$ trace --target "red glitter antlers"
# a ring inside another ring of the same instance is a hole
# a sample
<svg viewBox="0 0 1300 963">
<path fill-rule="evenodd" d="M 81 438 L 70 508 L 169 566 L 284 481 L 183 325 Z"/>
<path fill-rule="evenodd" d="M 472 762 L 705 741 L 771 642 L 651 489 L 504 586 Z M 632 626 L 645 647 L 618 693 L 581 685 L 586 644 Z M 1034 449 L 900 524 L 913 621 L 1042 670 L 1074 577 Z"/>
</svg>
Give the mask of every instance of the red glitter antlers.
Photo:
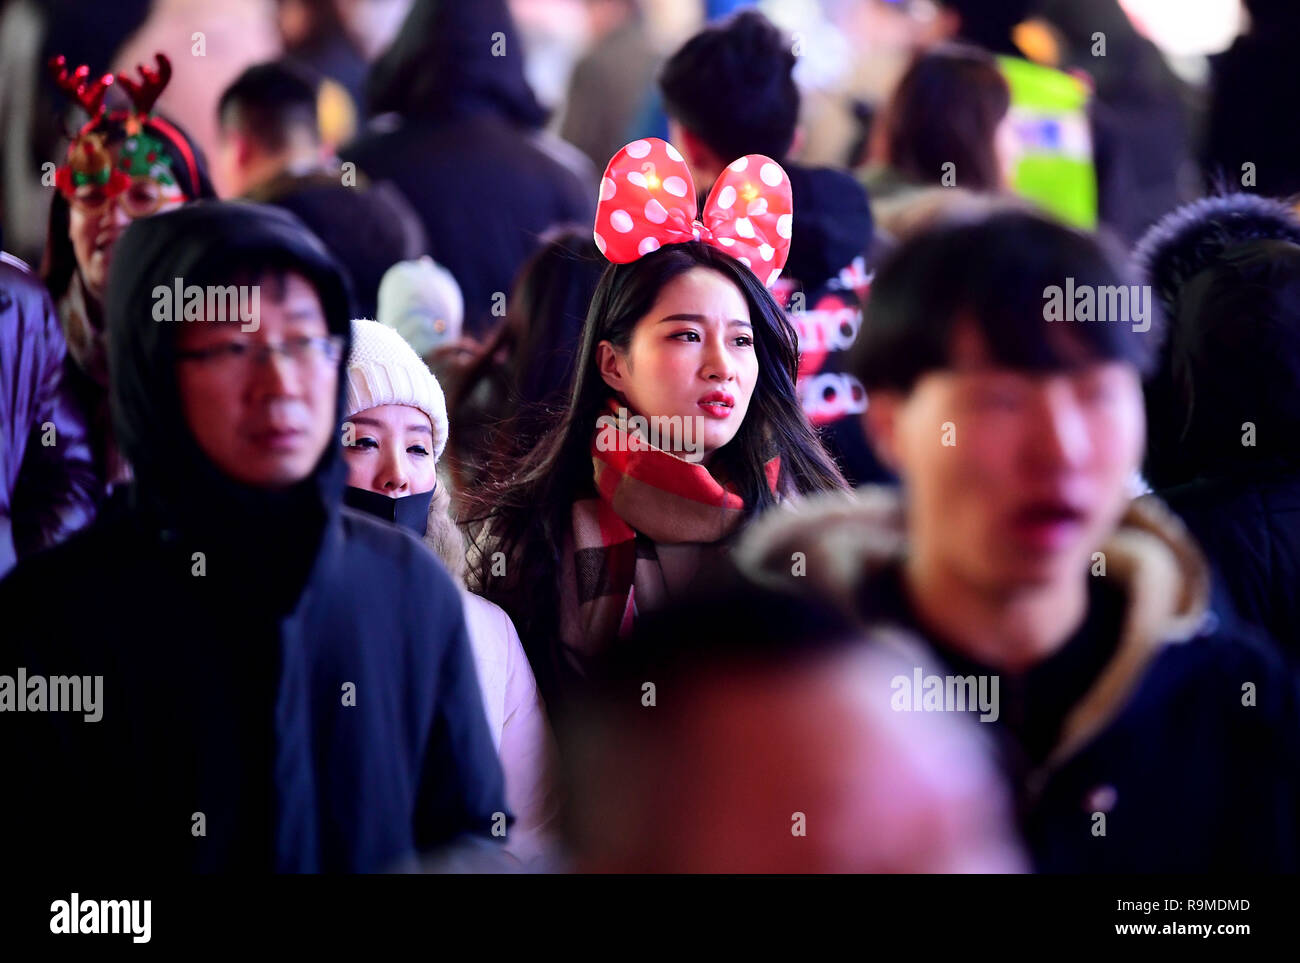
<svg viewBox="0 0 1300 963">
<path fill-rule="evenodd" d="M 69 74 L 65 57 L 60 55 L 51 59 L 49 66 L 50 72 L 58 86 L 77 102 L 89 115 L 89 119 L 82 129 L 83 134 L 96 124 L 103 110 L 103 102 L 107 91 L 114 81 L 113 74 L 106 74 L 91 83 L 89 79 L 89 67 L 84 64 Z"/>
<path fill-rule="evenodd" d="M 141 79 L 138 83 L 124 72 L 118 74 L 118 80 L 127 91 L 135 108 L 135 113 L 142 117 L 148 114 L 170 80 L 172 71 L 170 62 L 166 55 L 160 52 L 156 54 L 157 69 L 152 69 L 143 65 L 137 65 Z"/>
</svg>

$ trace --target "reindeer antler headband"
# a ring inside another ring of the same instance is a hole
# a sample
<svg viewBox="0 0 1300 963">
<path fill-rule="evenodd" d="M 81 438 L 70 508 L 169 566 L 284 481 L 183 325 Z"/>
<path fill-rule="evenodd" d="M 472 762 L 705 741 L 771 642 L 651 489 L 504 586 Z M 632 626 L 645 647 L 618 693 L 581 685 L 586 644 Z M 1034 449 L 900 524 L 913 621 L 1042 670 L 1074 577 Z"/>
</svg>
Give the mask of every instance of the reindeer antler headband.
<svg viewBox="0 0 1300 963">
<path fill-rule="evenodd" d="M 65 164 L 56 171 L 56 185 L 69 200 L 78 187 L 87 184 L 102 185 L 111 196 L 123 192 L 133 177 L 148 177 L 166 185 L 175 184 L 165 143 L 145 128 L 146 122 L 163 134 L 184 160 L 193 186 L 199 183 L 197 164 L 189 144 L 176 128 L 161 118 L 150 116 L 153 107 L 171 79 L 172 67 L 166 55 L 160 52 L 156 54 L 156 68 L 138 65 L 139 80 L 125 72 L 106 74 L 92 82 L 86 64 L 69 72 L 66 58 L 60 55 L 51 59 L 48 66 L 57 85 L 90 116 L 70 144 Z M 105 134 L 96 130 L 104 120 L 121 115 L 105 115 L 104 99 L 115 79 L 127 93 L 133 107 L 125 116 L 126 137 L 115 168 L 107 148 Z"/>
</svg>

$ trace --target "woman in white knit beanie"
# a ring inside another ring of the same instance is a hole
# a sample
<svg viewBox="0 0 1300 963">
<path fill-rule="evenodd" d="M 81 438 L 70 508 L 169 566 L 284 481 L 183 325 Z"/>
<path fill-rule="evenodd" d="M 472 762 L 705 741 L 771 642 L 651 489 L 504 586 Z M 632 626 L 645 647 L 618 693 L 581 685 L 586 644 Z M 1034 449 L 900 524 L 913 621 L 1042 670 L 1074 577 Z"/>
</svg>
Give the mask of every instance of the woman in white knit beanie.
<svg viewBox="0 0 1300 963">
<path fill-rule="evenodd" d="M 507 801 L 517 820 L 509 835 L 508 850 L 526 860 L 547 849 L 557 808 L 551 778 L 554 753 L 553 739 L 531 669 L 513 624 L 498 606 L 465 590 L 466 545 L 451 516 L 447 487 L 438 481 L 436 467 L 449 435 L 446 405 L 440 385 L 423 362 L 396 331 L 372 320 L 352 321 L 353 346 L 348 365 L 347 414 L 343 427 L 344 453 L 349 472 L 346 504 L 401 525 L 421 536 L 460 584 L 467 628 L 474 651 L 487 718 L 505 773 Z"/>
</svg>

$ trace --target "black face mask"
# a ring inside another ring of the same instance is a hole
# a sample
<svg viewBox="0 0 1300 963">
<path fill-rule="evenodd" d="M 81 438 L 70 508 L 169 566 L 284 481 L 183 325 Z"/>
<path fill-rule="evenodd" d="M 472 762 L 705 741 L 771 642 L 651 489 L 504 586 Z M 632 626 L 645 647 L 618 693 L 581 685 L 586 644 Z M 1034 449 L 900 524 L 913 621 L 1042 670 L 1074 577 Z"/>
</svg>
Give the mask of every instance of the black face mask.
<svg viewBox="0 0 1300 963">
<path fill-rule="evenodd" d="M 346 505 L 404 528 L 423 538 L 425 533 L 429 506 L 436 489 L 436 484 L 435 488 L 423 493 L 409 495 L 395 498 L 367 490 L 349 486 L 345 489 L 343 501 Z"/>
</svg>

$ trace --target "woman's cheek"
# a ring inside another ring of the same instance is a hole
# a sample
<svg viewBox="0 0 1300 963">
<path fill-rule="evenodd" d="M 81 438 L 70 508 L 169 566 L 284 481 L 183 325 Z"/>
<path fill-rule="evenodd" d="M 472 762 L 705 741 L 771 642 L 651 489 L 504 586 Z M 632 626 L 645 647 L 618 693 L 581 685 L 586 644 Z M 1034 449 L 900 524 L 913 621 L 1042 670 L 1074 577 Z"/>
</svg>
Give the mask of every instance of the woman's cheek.
<svg viewBox="0 0 1300 963">
<path fill-rule="evenodd" d="M 423 456 L 410 456 L 409 463 L 409 476 L 414 483 L 411 489 L 412 493 L 419 493 L 430 490 L 434 487 L 436 480 L 436 463 L 430 454 Z"/>
</svg>

